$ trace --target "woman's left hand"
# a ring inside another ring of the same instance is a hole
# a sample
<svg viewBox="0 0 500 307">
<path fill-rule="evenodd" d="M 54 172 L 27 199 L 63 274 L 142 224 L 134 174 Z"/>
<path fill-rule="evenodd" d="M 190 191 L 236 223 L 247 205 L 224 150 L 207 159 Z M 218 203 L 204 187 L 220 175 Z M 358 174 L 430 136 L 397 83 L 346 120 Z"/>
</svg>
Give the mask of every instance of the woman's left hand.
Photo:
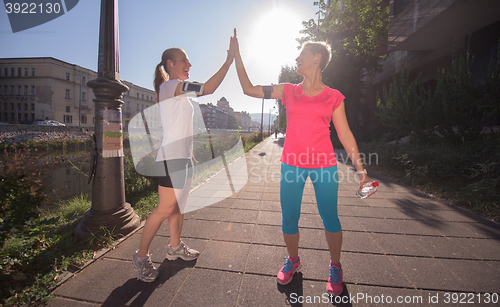
<svg viewBox="0 0 500 307">
<path fill-rule="evenodd" d="M 193 156 L 192 154 L 192 160 L 193 164 L 197 164 L 198 162 L 195 158 L 194 154 Z"/>
<path fill-rule="evenodd" d="M 363 190 L 362 189 L 364 185 L 364 184 L 372 182 L 373 180 L 364 173 L 358 173 L 358 177 L 360 185 L 359 186 L 359 190 Z"/>
</svg>

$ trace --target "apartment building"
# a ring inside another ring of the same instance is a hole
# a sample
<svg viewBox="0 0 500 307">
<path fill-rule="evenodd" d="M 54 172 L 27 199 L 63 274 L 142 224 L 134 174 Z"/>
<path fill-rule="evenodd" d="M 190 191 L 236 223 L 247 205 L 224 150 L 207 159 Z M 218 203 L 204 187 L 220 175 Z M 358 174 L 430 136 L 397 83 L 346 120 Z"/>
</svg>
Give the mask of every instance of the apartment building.
<svg viewBox="0 0 500 307">
<path fill-rule="evenodd" d="M 97 78 L 97 73 L 89 69 L 50 57 L 35 57 L 31 58 L 0 58 L 0 121 L 15 124 L 28 124 L 36 121 L 49 119 L 58 121 L 68 126 L 93 127 L 95 122 L 95 106 L 93 101 L 95 97 L 91 88 L 87 86 L 87 82 Z M 155 91 L 140 87 L 129 82 L 123 81 L 130 88 L 124 95 L 124 104 L 122 108 L 124 125 L 127 126 L 131 118 L 141 110 L 150 106 L 156 102 Z"/>
</svg>

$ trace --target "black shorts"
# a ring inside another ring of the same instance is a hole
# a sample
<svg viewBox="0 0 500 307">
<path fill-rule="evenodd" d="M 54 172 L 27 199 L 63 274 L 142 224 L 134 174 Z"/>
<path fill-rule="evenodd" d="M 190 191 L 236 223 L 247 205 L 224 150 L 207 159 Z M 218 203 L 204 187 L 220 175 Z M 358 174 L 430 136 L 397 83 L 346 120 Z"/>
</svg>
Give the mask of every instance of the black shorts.
<svg viewBox="0 0 500 307">
<path fill-rule="evenodd" d="M 184 189 L 187 179 L 194 177 L 193 176 L 193 167 L 191 159 L 173 159 L 171 160 L 163 161 L 159 161 L 155 162 L 155 172 L 158 172 L 158 184 L 163 187 L 173 188 L 178 189 Z"/>
</svg>

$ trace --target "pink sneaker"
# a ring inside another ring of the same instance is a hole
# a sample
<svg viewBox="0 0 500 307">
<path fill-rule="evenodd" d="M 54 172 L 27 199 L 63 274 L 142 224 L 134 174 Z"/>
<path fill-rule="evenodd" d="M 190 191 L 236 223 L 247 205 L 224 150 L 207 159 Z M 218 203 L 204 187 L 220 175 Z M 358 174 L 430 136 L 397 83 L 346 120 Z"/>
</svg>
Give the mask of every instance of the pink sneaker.
<svg viewBox="0 0 500 307">
<path fill-rule="evenodd" d="M 292 262 L 290 258 L 291 257 L 285 257 L 286 261 L 286 262 L 280 270 L 277 275 L 277 282 L 282 285 L 285 285 L 291 282 L 294 274 L 299 269 L 301 265 L 300 261 L 300 257 L 296 262 Z"/>
<path fill-rule="evenodd" d="M 336 296 L 340 295 L 343 291 L 342 270 L 341 264 L 335 265 L 330 261 L 330 268 L 329 279 L 327 285 L 327 292 Z"/>
</svg>

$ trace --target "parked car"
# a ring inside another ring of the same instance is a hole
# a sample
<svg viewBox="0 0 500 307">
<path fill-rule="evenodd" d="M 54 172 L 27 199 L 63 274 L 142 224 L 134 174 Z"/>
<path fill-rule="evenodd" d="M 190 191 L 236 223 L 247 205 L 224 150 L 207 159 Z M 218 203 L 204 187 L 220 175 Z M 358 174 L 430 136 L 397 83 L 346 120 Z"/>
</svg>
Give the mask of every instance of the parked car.
<svg viewBox="0 0 500 307">
<path fill-rule="evenodd" d="M 67 125 L 58 122 L 54 120 L 44 120 L 42 121 L 38 121 L 33 124 L 35 124 L 45 126 L 65 126 Z"/>
<path fill-rule="evenodd" d="M 0 125 L 11 125 L 8 123 L 4 122 L 0 122 Z"/>
<path fill-rule="evenodd" d="M 57 126 L 66 126 L 66 125 L 55 120 L 48 120 L 52 125 Z"/>
</svg>

